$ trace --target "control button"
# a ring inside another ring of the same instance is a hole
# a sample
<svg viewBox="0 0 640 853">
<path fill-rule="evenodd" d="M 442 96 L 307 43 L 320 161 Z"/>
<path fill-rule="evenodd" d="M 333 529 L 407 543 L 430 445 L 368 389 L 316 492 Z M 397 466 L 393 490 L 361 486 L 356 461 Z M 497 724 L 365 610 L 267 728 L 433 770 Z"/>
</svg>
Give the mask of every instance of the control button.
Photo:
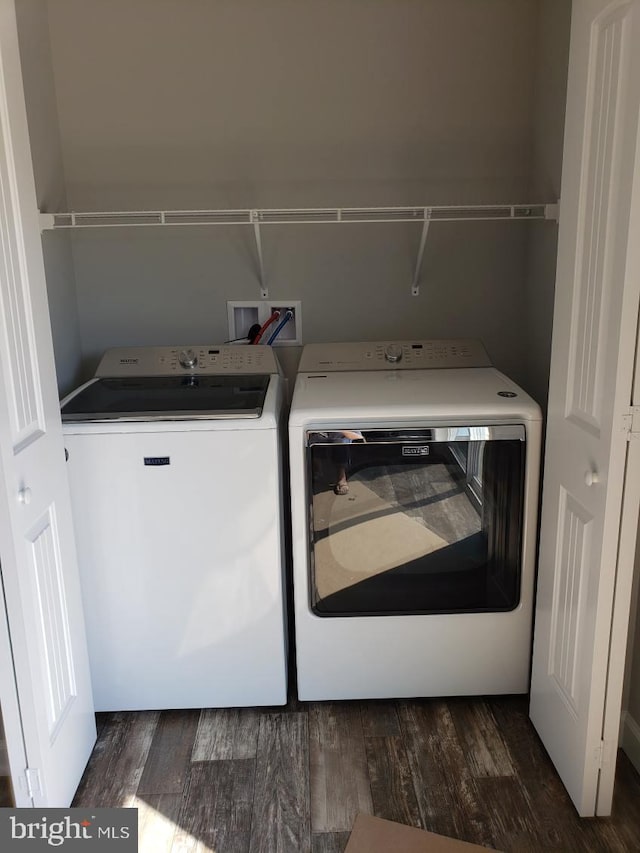
<svg viewBox="0 0 640 853">
<path fill-rule="evenodd" d="M 387 361 L 391 363 L 397 363 L 402 359 L 403 353 L 402 347 L 396 344 L 390 344 L 385 348 L 384 356 Z"/>
<path fill-rule="evenodd" d="M 179 359 L 181 366 L 188 369 L 196 366 L 198 362 L 198 357 L 195 352 L 191 349 L 185 349 L 180 352 Z"/>
</svg>

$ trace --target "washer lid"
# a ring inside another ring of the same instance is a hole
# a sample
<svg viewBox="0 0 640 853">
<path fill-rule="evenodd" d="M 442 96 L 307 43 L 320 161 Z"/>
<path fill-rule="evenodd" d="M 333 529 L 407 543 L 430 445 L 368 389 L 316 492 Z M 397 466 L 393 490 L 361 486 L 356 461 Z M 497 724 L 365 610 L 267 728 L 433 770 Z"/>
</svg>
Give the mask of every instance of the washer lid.
<svg viewBox="0 0 640 853">
<path fill-rule="evenodd" d="M 268 375 L 208 376 L 199 375 L 153 377 L 96 378 L 64 401 L 61 411 L 63 422 L 183 420 L 223 418 L 257 418 L 261 416 L 270 379 Z"/>
<path fill-rule="evenodd" d="M 447 370 L 434 369 L 397 371 L 337 372 L 299 374 L 296 380 L 288 424 L 297 426 L 311 422 L 335 424 L 336 428 L 347 428 L 347 422 L 359 429 L 381 420 L 385 422 L 431 420 L 447 423 L 500 423 L 507 419 L 541 420 L 540 409 L 530 396 L 514 382 L 494 368 L 462 368 Z"/>
</svg>

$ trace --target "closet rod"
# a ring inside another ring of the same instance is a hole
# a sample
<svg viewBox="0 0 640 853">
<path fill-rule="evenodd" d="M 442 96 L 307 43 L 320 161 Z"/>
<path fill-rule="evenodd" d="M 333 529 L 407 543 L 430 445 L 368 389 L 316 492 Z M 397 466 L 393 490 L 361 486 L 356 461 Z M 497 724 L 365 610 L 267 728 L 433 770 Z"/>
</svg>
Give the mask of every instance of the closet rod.
<svg viewBox="0 0 640 853">
<path fill-rule="evenodd" d="M 351 208 L 199 210 L 88 212 L 40 213 L 41 230 L 62 229 L 173 225 L 249 225 L 327 223 L 376 223 L 439 221 L 534 220 L 558 220 L 558 203 L 544 204 L 383 207 Z"/>
</svg>

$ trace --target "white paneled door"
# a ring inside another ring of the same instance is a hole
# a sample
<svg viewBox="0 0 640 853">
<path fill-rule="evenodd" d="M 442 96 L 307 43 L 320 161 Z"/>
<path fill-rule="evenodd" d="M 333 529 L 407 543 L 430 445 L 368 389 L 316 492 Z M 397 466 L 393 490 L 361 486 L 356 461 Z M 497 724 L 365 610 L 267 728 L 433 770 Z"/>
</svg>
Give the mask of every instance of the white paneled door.
<svg viewBox="0 0 640 853">
<path fill-rule="evenodd" d="M 28 768 L 14 781 L 21 804 L 26 798 L 36 806 L 65 806 L 70 803 L 95 741 L 95 726 L 58 401 L 37 209 L 24 102 L 13 0 L 0 0 L 0 525 L 0 559 Z"/>
<path fill-rule="evenodd" d="M 610 814 L 616 756 L 635 536 L 638 514 L 639 454 L 635 453 L 632 401 L 633 369 L 636 349 L 640 284 L 640 165 L 638 126 L 640 98 L 640 0 L 574 0 L 572 23 L 561 197 L 561 208 L 543 498 L 530 715 L 580 815 Z"/>
</svg>

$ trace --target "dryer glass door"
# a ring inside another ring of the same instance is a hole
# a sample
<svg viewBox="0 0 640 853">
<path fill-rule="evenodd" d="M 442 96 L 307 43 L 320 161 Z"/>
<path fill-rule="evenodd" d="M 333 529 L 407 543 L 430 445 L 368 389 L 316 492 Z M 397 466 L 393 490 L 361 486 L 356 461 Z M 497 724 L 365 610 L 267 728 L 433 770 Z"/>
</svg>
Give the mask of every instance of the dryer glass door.
<svg viewBox="0 0 640 853">
<path fill-rule="evenodd" d="M 376 615 L 502 611 L 512 610 L 519 604 L 525 459 L 525 428 L 519 425 L 437 427 L 416 429 L 311 430 L 306 432 L 311 536 L 311 607 L 318 616 Z"/>
</svg>

